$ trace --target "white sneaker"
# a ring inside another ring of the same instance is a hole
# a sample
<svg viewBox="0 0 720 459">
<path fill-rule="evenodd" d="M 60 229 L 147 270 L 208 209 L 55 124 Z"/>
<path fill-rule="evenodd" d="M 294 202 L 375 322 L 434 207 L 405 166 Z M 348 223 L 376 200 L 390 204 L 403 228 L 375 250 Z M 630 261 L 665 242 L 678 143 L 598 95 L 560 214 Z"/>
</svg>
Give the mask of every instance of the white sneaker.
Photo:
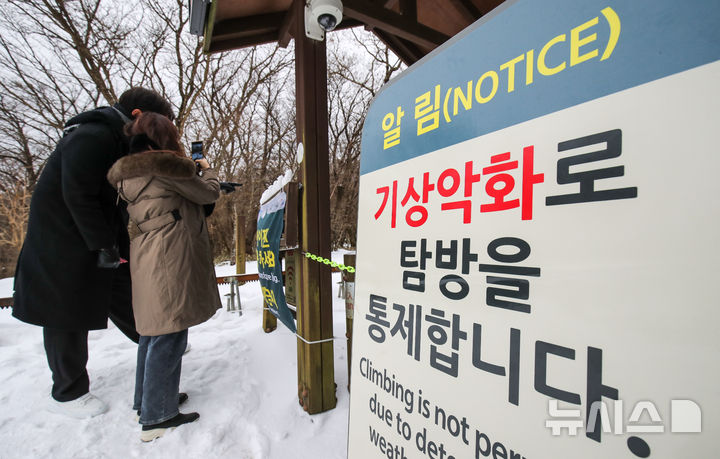
<svg viewBox="0 0 720 459">
<path fill-rule="evenodd" d="M 54 413 L 63 415 L 79 419 L 90 418 L 106 412 L 108 408 L 106 404 L 89 392 L 88 393 L 74 400 L 63 402 L 59 402 L 53 399 L 49 402 L 48 410 Z"/>
</svg>

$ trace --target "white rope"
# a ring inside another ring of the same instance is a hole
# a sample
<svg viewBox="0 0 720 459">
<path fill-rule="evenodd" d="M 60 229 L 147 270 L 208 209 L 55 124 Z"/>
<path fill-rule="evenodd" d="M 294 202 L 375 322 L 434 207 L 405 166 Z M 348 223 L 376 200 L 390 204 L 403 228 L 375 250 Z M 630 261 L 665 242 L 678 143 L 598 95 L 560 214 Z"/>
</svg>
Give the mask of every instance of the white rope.
<svg viewBox="0 0 720 459">
<path fill-rule="evenodd" d="M 326 342 L 329 342 L 340 338 L 334 337 L 322 340 L 314 341 L 308 341 L 301 336 L 297 334 L 295 334 L 296 336 L 304 342 L 308 344 L 314 344 Z"/>
<path fill-rule="evenodd" d="M 295 332 L 295 336 L 300 339 L 304 342 L 308 344 L 314 344 L 328 342 L 338 339 L 342 339 L 342 337 L 334 337 L 326 339 L 314 341 L 309 341 L 307 340 Z M 267 310 L 269 311 L 272 309 L 267 308 L 263 308 L 263 310 Z"/>
</svg>

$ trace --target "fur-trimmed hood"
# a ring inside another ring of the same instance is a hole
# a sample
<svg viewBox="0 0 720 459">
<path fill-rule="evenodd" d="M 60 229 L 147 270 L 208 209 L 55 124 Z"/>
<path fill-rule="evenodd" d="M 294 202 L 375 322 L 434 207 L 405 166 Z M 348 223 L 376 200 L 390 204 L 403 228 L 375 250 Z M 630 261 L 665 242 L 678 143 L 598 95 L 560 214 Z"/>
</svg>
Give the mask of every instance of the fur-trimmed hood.
<svg viewBox="0 0 720 459">
<path fill-rule="evenodd" d="M 113 186 L 117 188 L 119 182 L 123 180 L 140 177 L 150 177 L 155 176 L 175 178 L 192 178 L 196 173 L 196 165 L 190 158 L 181 158 L 170 152 L 164 151 L 158 151 L 156 152 L 147 152 L 128 155 L 118 160 L 110 169 L 107 175 L 107 179 Z"/>
</svg>

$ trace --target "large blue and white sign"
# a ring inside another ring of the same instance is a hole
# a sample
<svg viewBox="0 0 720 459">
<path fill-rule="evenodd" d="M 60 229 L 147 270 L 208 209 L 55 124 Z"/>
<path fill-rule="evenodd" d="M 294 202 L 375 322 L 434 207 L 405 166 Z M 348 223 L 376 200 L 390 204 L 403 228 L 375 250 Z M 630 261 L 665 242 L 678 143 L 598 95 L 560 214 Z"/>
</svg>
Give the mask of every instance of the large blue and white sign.
<svg viewBox="0 0 720 459">
<path fill-rule="evenodd" d="M 720 2 L 713 0 L 522 0 L 507 2 L 404 73 L 377 96 L 364 123 L 361 168 L 348 458 L 650 458 L 714 457 L 720 425 L 720 361 L 714 356 L 720 349 L 720 300 L 714 287 L 720 277 L 720 179 Z"/>
</svg>

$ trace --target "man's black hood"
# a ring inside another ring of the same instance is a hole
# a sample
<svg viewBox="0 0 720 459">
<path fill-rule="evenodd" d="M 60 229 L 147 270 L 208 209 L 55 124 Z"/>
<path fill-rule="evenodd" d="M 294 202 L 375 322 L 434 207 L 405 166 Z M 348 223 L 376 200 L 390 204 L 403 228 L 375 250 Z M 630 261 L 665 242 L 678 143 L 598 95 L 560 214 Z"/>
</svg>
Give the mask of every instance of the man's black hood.
<svg viewBox="0 0 720 459">
<path fill-rule="evenodd" d="M 117 104 L 113 107 L 105 106 L 81 113 L 68 120 L 63 129 L 66 133 L 71 131 L 76 127 L 82 124 L 97 122 L 105 124 L 109 126 L 114 130 L 121 130 L 125 124 L 131 121 L 120 104 Z"/>
</svg>

